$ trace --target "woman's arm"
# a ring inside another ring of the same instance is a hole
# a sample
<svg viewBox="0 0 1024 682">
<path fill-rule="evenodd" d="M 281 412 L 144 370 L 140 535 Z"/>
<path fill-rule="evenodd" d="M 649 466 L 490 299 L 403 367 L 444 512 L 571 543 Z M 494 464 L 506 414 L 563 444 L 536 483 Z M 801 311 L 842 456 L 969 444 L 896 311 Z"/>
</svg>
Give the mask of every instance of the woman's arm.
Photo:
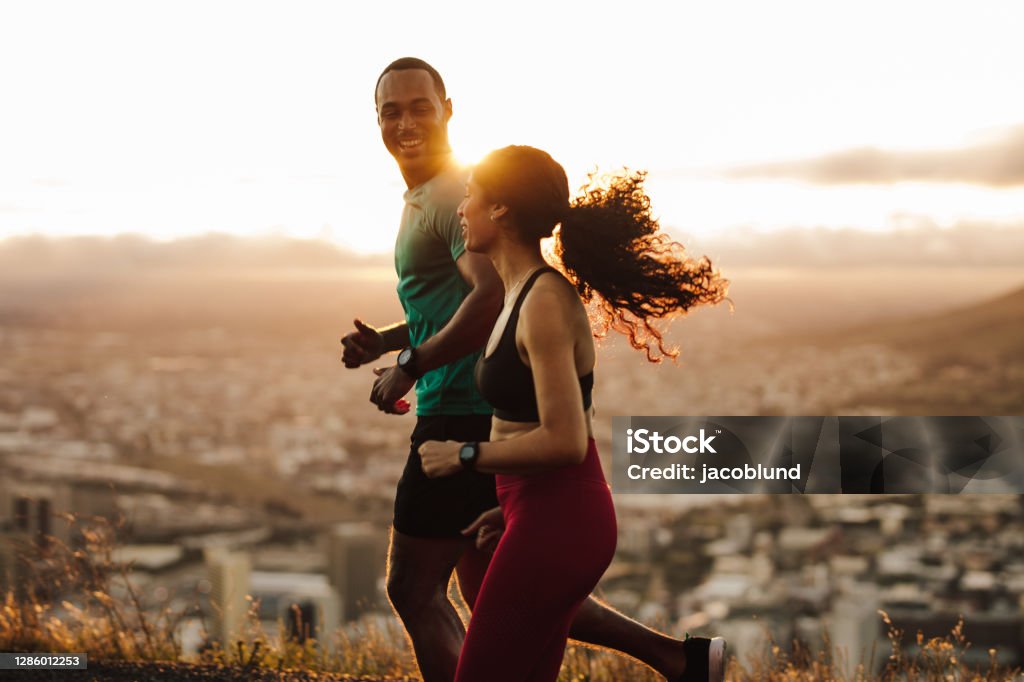
<svg viewBox="0 0 1024 682">
<path fill-rule="evenodd" d="M 585 458 L 587 447 L 587 430 L 575 360 L 575 350 L 579 316 L 585 314 L 577 295 L 565 282 L 552 277 L 544 277 L 537 281 L 521 308 L 519 329 L 532 371 L 540 420 L 539 427 L 512 438 L 491 442 L 481 443 L 475 469 L 485 473 L 528 474 L 579 463 Z M 459 443 L 427 442 L 419 450 L 427 476 L 442 476 L 457 472 L 461 467 L 458 458 Z"/>
</svg>

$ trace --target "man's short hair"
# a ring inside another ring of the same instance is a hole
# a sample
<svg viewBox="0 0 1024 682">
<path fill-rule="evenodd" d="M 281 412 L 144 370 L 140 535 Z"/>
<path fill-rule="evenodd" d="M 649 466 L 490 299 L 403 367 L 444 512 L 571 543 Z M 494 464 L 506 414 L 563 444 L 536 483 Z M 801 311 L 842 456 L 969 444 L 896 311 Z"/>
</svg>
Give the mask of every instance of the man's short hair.
<svg viewBox="0 0 1024 682">
<path fill-rule="evenodd" d="M 442 103 L 447 99 L 445 86 L 442 78 L 436 69 L 422 59 L 411 57 L 403 57 L 392 62 L 382 71 L 375 86 L 374 95 L 375 104 L 376 102 L 377 89 L 384 75 L 392 71 L 421 69 L 427 71 L 430 75 L 434 83 L 436 91 Z"/>
</svg>

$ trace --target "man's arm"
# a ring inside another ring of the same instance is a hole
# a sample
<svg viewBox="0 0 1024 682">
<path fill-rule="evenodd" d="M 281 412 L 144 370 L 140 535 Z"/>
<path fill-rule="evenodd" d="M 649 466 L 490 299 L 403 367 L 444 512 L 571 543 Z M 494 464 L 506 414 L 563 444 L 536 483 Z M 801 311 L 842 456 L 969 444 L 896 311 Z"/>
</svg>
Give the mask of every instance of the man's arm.
<svg viewBox="0 0 1024 682">
<path fill-rule="evenodd" d="M 400 350 L 409 345 L 410 340 L 407 322 L 401 321 L 383 328 L 378 329 L 383 341 L 383 351 L 384 353 Z"/>
<path fill-rule="evenodd" d="M 417 367 L 422 374 L 450 363 L 481 348 L 485 343 L 500 313 L 504 294 L 503 285 L 489 258 L 465 251 L 455 262 L 460 274 L 472 289 L 447 324 L 436 334 L 417 348 Z M 346 347 L 351 344 L 358 345 L 360 350 L 370 350 L 367 346 L 380 349 L 381 354 L 400 350 L 411 344 L 407 322 L 403 321 L 381 328 L 368 327 L 357 320 L 357 332 L 349 335 L 342 342 Z M 375 331 L 381 338 L 369 344 L 365 341 Z"/>
<path fill-rule="evenodd" d="M 437 333 L 417 348 L 416 367 L 421 374 L 450 363 L 483 347 L 501 311 L 504 293 L 503 285 L 489 259 L 482 255 L 465 252 L 455 261 L 460 274 L 472 288 L 448 323 Z M 379 368 L 374 370 L 378 377 L 371 391 L 370 400 L 385 412 L 397 414 L 396 401 L 402 398 L 414 385 L 413 379 L 394 364 L 388 369 Z"/>
<path fill-rule="evenodd" d="M 441 367 L 482 348 L 488 339 L 503 305 L 504 287 L 489 258 L 480 254 L 465 252 L 457 259 L 456 264 L 462 277 L 472 289 L 453 316 L 443 328 L 417 348 L 417 368 L 421 373 Z"/>
</svg>

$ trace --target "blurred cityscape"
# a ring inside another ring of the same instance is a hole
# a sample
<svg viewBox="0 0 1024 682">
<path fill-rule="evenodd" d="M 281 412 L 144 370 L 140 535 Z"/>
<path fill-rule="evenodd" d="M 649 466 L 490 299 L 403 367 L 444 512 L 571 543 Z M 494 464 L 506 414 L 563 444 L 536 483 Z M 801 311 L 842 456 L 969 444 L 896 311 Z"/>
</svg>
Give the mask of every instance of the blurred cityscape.
<svg viewBox="0 0 1024 682">
<path fill-rule="evenodd" d="M 268 626 L 333 628 L 394 618 L 384 595 L 385 554 L 395 485 L 404 465 L 413 418 L 383 415 L 368 403 L 371 369 L 344 370 L 337 341 L 357 314 L 379 325 L 399 318 L 391 281 L 368 278 L 341 284 L 324 280 L 301 294 L 306 307 L 282 305 L 296 294 L 280 282 L 247 296 L 246 285 L 190 281 L 182 285 L 196 300 L 167 304 L 174 286 L 119 283 L 115 290 L 77 296 L 75 306 L 47 308 L 42 315 L 0 314 L 0 587 L 18 586 L 25 568 L 16 558 L 19 544 L 77 543 L 91 516 L 123 520 L 115 558 L 131 564 L 146 608 L 182 611 L 181 642 L 193 653 L 240 625 L 253 595 Z M 889 646 L 879 610 L 912 635 L 942 636 L 964 615 L 970 654 L 984 664 L 995 647 L 1001 664 L 1024 664 L 1024 498 L 1015 495 L 957 496 L 660 496 L 616 496 L 620 532 L 617 556 L 600 586 L 602 596 L 625 613 L 676 632 L 723 634 L 740 658 L 798 639 L 814 649 L 829 640 L 856 662 L 883 664 Z M 933 379 L 934 358 L 881 337 L 840 345 L 828 335 L 850 320 L 837 297 L 805 312 L 797 341 L 767 308 L 749 317 L 723 309 L 695 315 L 672 332 L 683 347 L 682 363 L 655 366 L 617 340 L 601 343 L 596 395 L 598 446 L 608 453 L 612 414 L 898 414 L 903 406 L 897 388 Z M 990 386 L 966 380 L 983 361 L 970 354 L 943 363 L 945 394 L 932 392 L 933 404 L 908 413 L 1020 414 L 1020 363 L 1002 363 L 992 382 L 1016 376 L 993 404 L 979 398 Z M 54 299 L 43 289 L 34 289 L 40 300 Z"/>
</svg>

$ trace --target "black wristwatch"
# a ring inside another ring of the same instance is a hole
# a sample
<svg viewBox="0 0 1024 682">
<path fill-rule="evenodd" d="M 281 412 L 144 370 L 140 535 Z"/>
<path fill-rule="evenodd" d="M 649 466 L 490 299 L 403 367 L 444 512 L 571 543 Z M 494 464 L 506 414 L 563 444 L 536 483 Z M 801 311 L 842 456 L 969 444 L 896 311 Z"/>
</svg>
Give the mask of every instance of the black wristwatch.
<svg viewBox="0 0 1024 682">
<path fill-rule="evenodd" d="M 480 453 L 479 449 L 480 445 L 478 442 L 467 442 L 462 445 L 459 451 L 459 460 L 465 470 L 473 470 Z"/>
<path fill-rule="evenodd" d="M 416 362 L 416 349 L 408 345 L 399 353 L 397 361 L 397 366 L 412 379 L 417 380 L 421 377 L 421 373 L 418 369 Z"/>
</svg>

